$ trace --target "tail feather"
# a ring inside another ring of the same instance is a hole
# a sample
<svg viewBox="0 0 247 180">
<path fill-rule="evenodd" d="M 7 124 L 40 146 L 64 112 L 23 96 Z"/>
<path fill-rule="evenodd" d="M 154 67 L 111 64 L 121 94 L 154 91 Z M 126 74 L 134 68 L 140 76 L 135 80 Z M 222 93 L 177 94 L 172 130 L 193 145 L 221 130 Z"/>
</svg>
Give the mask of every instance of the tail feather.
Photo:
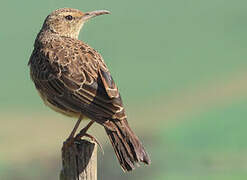
<svg viewBox="0 0 247 180">
<path fill-rule="evenodd" d="M 114 149 L 115 152 L 120 164 L 124 171 L 130 171 L 134 169 L 135 169 L 135 165 L 139 165 L 140 161 L 146 164 L 150 164 L 151 162 L 150 158 L 149 157 L 137 136 L 135 134 L 130 128 L 126 119 L 123 120 L 117 121 L 108 121 L 105 125 L 105 129 Z"/>
</svg>

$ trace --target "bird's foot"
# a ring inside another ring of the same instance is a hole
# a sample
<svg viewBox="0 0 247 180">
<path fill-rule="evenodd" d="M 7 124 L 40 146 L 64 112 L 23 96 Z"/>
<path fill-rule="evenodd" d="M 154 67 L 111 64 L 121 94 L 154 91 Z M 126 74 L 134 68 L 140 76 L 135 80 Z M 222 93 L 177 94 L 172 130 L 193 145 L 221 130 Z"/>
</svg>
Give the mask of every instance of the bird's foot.
<svg viewBox="0 0 247 180">
<path fill-rule="evenodd" d="M 93 142 L 97 143 L 101 150 L 104 155 L 104 151 L 102 146 L 98 140 L 94 137 L 91 135 L 86 133 L 85 136 L 90 138 Z"/>
<path fill-rule="evenodd" d="M 81 132 L 80 130 L 80 133 L 77 134 L 75 138 L 75 140 L 79 140 L 83 137 L 85 136 L 86 137 L 90 138 L 91 140 L 92 141 L 96 143 L 100 148 L 103 154 L 104 154 L 104 151 L 102 146 L 98 140 L 96 138 L 89 134 L 83 131 L 83 128 Z"/>
</svg>

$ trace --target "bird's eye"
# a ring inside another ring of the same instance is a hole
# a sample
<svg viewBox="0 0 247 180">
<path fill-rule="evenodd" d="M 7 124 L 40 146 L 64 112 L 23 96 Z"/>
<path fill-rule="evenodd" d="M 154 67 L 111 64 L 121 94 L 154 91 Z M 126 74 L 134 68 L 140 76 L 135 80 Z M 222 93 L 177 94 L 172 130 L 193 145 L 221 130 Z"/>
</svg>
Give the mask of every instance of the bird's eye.
<svg viewBox="0 0 247 180">
<path fill-rule="evenodd" d="M 70 21 L 74 18 L 70 15 L 66 16 L 65 15 L 65 19 Z"/>
</svg>

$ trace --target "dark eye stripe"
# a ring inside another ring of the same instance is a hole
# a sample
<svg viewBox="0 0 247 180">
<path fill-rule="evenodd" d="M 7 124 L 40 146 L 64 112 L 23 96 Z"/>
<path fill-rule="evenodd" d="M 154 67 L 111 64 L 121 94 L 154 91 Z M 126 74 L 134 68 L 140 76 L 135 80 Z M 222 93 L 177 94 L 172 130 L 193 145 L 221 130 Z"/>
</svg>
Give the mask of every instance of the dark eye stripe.
<svg viewBox="0 0 247 180">
<path fill-rule="evenodd" d="M 66 18 L 64 19 L 71 20 L 74 18 L 70 15 L 64 17 Z"/>
</svg>

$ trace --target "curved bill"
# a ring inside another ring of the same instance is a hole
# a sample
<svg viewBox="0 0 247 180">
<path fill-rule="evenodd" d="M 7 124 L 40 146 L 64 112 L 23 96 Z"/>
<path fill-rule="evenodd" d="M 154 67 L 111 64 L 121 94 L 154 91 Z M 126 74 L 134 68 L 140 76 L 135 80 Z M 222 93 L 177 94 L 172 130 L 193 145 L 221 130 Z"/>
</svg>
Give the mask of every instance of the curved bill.
<svg viewBox="0 0 247 180">
<path fill-rule="evenodd" d="M 87 12 L 83 15 L 82 19 L 85 21 L 92 18 L 97 16 L 106 14 L 110 14 L 110 12 L 106 10 L 97 10 L 95 11 Z"/>
</svg>

